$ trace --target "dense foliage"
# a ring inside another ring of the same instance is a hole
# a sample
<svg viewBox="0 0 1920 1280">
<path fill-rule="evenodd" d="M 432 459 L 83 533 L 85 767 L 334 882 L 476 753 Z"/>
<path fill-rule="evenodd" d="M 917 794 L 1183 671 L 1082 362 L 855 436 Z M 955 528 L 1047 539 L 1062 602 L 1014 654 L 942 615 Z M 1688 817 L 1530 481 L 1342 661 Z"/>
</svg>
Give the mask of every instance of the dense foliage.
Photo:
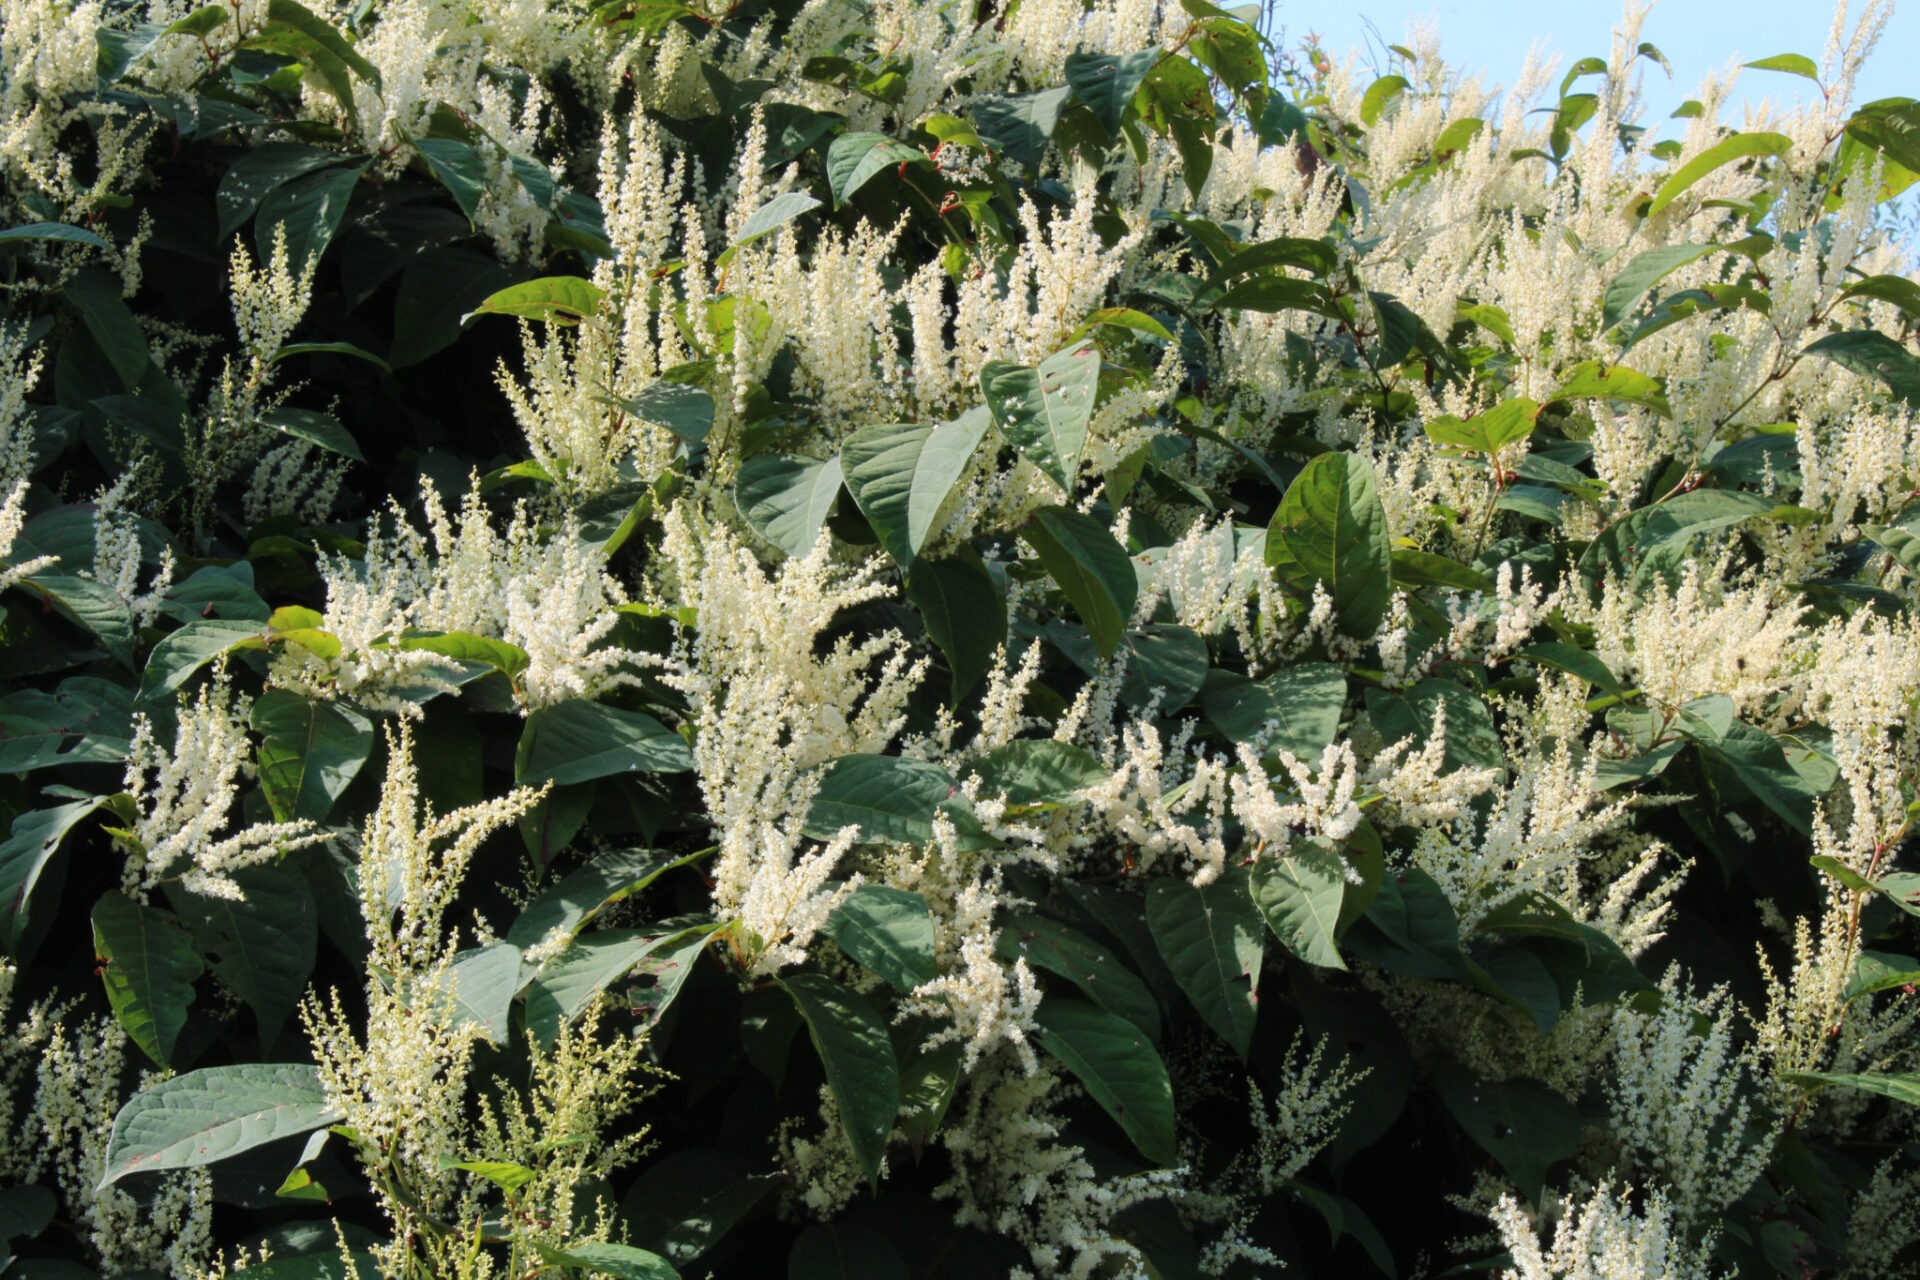
<svg viewBox="0 0 1920 1280">
<path fill-rule="evenodd" d="M 1637 83 L 1665 66 L 1630 9 L 1610 56 L 1530 67 L 1498 98 L 1422 43 L 1365 76 L 1206 0 L 362 0 L 0 0 L 0 832 L 0 1267 L 8 1276 L 849 1277 L 1163 1276 L 1904 1277 L 1920 1248 L 1920 873 L 1909 838 L 1920 807 L 1920 292 L 1884 210 L 1920 173 L 1920 102 L 1848 100 L 1886 10 L 1837 17 L 1830 51 L 1751 64 L 1805 102 L 1723 125 L 1724 77 L 1666 121 L 1640 118 Z"/>
</svg>

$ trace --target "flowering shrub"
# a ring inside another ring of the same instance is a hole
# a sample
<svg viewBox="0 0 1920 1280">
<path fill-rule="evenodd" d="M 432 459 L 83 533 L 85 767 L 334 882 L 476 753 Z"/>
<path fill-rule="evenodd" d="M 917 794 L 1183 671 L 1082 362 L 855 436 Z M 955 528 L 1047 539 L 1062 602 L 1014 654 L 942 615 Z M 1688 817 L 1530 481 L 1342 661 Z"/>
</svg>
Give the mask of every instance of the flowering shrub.
<svg viewBox="0 0 1920 1280">
<path fill-rule="evenodd" d="M 1920 290 L 1885 208 L 1920 177 L 1920 103 L 1850 101 L 1887 6 L 1838 16 L 1824 62 L 1786 53 L 1751 67 L 1802 81 L 1802 105 L 1723 124 L 1724 76 L 1666 121 L 1639 112 L 1639 78 L 1665 70 L 1631 6 L 1608 56 L 1530 65 L 1500 94 L 1418 42 L 1375 78 L 1285 46 L 1275 18 L 1191 0 L 369 0 L 0 0 L 0 1250 L 9 1276 L 1106 1278 L 1123 1276 L 1912 1277 L 1920 1250 L 1920 873 L 1910 839 L 1920 810 Z"/>
</svg>

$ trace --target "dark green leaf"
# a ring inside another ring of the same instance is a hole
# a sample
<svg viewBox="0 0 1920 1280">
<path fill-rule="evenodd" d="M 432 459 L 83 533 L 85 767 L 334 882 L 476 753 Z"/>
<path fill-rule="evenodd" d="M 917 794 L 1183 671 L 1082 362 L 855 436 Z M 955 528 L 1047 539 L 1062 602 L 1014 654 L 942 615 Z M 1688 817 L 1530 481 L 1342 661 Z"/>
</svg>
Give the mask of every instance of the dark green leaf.
<svg viewBox="0 0 1920 1280">
<path fill-rule="evenodd" d="M 170 914 L 158 908 L 141 904 L 115 889 L 102 896 L 92 911 L 94 949 L 110 1006 L 131 1040 L 158 1065 L 167 1067 L 195 997 L 193 984 L 205 968 L 185 933 Z"/>
<path fill-rule="evenodd" d="M 115 1118 L 105 1153 L 103 1187 L 129 1174 L 204 1166 L 280 1139 L 297 1136 L 339 1121 L 345 1116 L 328 1098 L 316 1067 L 304 1064 L 245 1063 L 197 1070 L 149 1085 L 134 1095 Z"/>
<path fill-rule="evenodd" d="M 304 271 L 311 260 L 317 261 L 326 251 L 341 226 L 365 168 L 365 164 L 327 169 L 300 176 L 275 187 L 261 199 L 254 229 L 256 251 L 264 262 L 272 253 L 275 228 L 284 226 L 289 266 L 296 275 Z"/>
<path fill-rule="evenodd" d="M 471 144 L 454 139 L 435 137 L 413 139 L 412 145 L 438 181 L 446 188 L 471 226 L 486 185 L 485 170 L 479 154 Z"/>
<path fill-rule="evenodd" d="M 854 1225 L 814 1223 L 806 1227 L 795 1240 L 788 1257 L 787 1280 L 909 1280 L 910 1272 L 906 1261 L 886 1238 L 874 1231 Z"/>
<path fill-rule="evenodd" d="M 86 266 L 76 271 L 66 282 L 60 294 L 73 308 L 119 378 L 123 389 L 133 391 L 137 389 L 149 366 L 150 356 L 145 335 L 122 295 L 122 284 L 118 276 L 102 267 Z"/>
<path fill-rule="evenodd" d="M 1285 850 L 1262 852 L 1251 867 L 1251 896 L 1275 937 L 1295 956 L 1311 964 L 1345 970 L 1335 939 L 1346 884 L 1346 866 L 1338 850 L 1320 839 L 1297 841 Z"/>
<path fill-rule="evenodd" d="M 876 132 L 848 132 L 835 139 L 828 149 L 826 160 L 826 173 L 836 209 L 840 207 L 870 180 L 884 169 L 927 159 L 925 152 Z"/>
<path fill-rule="evenodd" d="M 1346 699 L 1347 683 L 1343 669 L 1328 663 L 1302 663 L 1282 668 L 1257 681 L 1224 671 L 1210 673 L 1202 693 L 1202 705 L 1209 719 L 1230 741 L 1252 743 L 1263 753 L 1281 749 L 1310 764 L 1317 764 L 1324 749 L 1335 741 Z"/>
<path fill-rule="evenodd" d="M 969 768 L 980 777 L 980 797 L 1002 797 L 1013 807 L 1066 803 L 1075 792 L 1106 779 L 1110 773 L 1087 750 L 1077 746 L 1048 739 L 1024 739 L 1006 743 L 974 761 Z"/>
<path fill-rule="evenodd" d="M 1069 54 L 1065 62 L 1065 76 L 1077 99 L 1090 109 L 1111 138 L 1119 138 L 1122 118 L 1144 79 L 1165 54 L 1158 47 L 1123 55 L 1088 50 Z"/>
<path fill-rule="evenodd" d="M 897 756 L 867 754 L 843 757 L 832 762 L 823 774 L 805 825 L 805 833 L 815 839 L 832 839 L 844 826 L 858 826 L 862 843 L 923 844 L 932 839 L 934 815 L 956 790 L 952 777 L 936 764 Z"/>
<path fill-rule="evenodd" d="M 1144 982 L 1115 956 L 1086 935 L 1056 920 L 1030 913 L 1013 913 L 1002 919 L 995 949 L 1007 961 L 1025 959 L 1031 967 L 1064 977 L 1100 1007 L 1127 1020 L 1152 1042 L 1159 1040 L 1162 1019 L 1158 1003 Z"/>
<path fill-rule="evenodd" d="M 936 559 L 917 559 L 906 579 L 906 596 L 919 612 L 928 635 L 946 657 L 952 674 L 952 697 L 956 702 L 974 687 L 990 668 L 996 651 L 1006 642 L 1006 606 L 991 576 L 976 558 L 963 555 Z"/>
<path fill-rule="evenodd" d="M 1497 1081 L 1479 1079 L 1459 1066 L 1446 1064 L 1436 1073 L 1435 1086 L 1448 1111 L 1467 1134 L 1496 1160 L 1528 1199 L 1539 1204 L 1549 1168 L 1573 1156 L 1580 1146 L 1583 1124 L 1579 1110 L 1557 1091 L 1536 1080 L 1513 1078 Z"/>
<path fill-rule="evenodd" d="M 926 901 L 920 894 L 879 884 L 862 884 L 845 897 L 829 916 L 823 929 L 851 958 L 904 993 L 910 992 L 940 976 L 935 955 L 935 928 Z"/>
<path fill-rule="evenodd" d="M 1233 867 L 1204 887 L 1174 878 L 1158 878 L 1149 886 L 1145 915 L 1157 946 L 1174 978 L 1205 1020 L 1244 1060 L 1250 1050 L 1257 1012 L 1257 990 L 1267 928 L 1251 897 L 1247 872 Z"/>
<path fill-rule="evenodd" d="M 243 895 L 237 900 L 180 893 L 171 896 L 199 951 L 211 958 L 213 971 L 254 1012 L 263 1049 L 270 1051 L 279 1033 L 307 989 L 317 952 L 318 933 L 314 899 L 305 877 L 286 867 L 269 864 L 238 869 L 229 875 Z"/>
<path fill-rule="evenodd" d="M 899 1074 L 894 1052 L 883 1021 L 864 997 L 820 974 L 798 973 L 781 980 L 781 984 L 794 1000 L 825 1070 L 827 1082 L 839 1107 L 842 1123 L 857 1160 L 872 1186 L 877 1187 L 879 1169 L 899 1105 Z"/>
<path fill-rule="evenodd" d="M 846 485 L 896 564 L 909 571 L 936 526 L 936 517 L 972 461 L 989 423 L 988 413 L 977 408 L 938 428 L 921 425 L 879 425 L 862 428 L 847 438 L 841 459 Z"/>
<path fill-rule="evenodd" d="M 1177 1162 L 1174 1106 L 1171 1085 L 1164 1063 L 1142 1032 L 1126 1019 L 1085 1002 L 1050 997 L 1043 1001 L 1036 1015 L 1041 1047 L 1068 1068 L 1149 1160 L 1165 1167 Z"/>
<path fill-rule="evenodd" d="M 735 483 L 735 500 L 744 520 L 771 543 L 793 557 L 803 557 L 811 551 L 842 487 L 842 462 L 837 456 L 824 461 L 805 457 L 763 454 L 749 458 L 741 464 Z"/>
<path fill-rule="evenodd" d="M 1269 566 L 1300 586 L 1323 583 L 1333 599 L 1341 630 L 1350 636 L 1370 637 L 1385 614 L 1392 595 L 1391 544 L 1371 462 L 1358 455 L 1330 451 L 1311 460 L 1286 492 L 1269 527 L 1266 547 Z"/>
<path fill-rule="evenodd" d="M 55 807 L 24 812 L 13 820 L 8 838 L 0 846 L 0 912 L 5 924 L 5 950 L 16 956 L 26 932 L 34 890 L 62 841 L 75 825 L 99 808 L 99 799 L 86 799 Z"/>
<path fill-rule="evenodd" d="M 1102 657 L 1111 657 L 1118 647 L 1137 598 L 1138 579 L 1130 559 L 1108 530 L 1090 517 L 1065 507 L 1047 507 L 1035 512 L 1020 533 L 1033 546 L 1045 568 L 1079 614 Z"/>
<path fill-rule="evenodd" d="M 993 360 L 982 367 L 979 380 L 989 409 L 1004 436 L 1018 452 L 1056 481 L 1067 495 L 1073 492 L 1097 395 L 1101 360 L 1097 345 L 1083 341 L 1031 367 Z"/>
<path fill-rule="evenodd" d="M 1721 249 L 1718 245 L 1678 244 L 1644 251 L 1634 256 L 1608 286 L 1603 299 L 1603 327 L 1611 329 L 1625 318 L 1639 301 L 1654 285 L 1677 269 Z"/>
<path fill-rule="evenodd" d="M 528 786 L 551 780 L 561 786 L 631 772 L 681 772 L 693 769 L 692 753 L 683 739 L 651 716 L 585 700 L 571 700 L 533 712 L 527 720 L 515 759 L 516 780 Z"/>
<path fill-rule="evenodd" d="M 1920 407 L 1920 361 L 1902 345 L 1886 335 L 1872 330 L 1850 330 L 1827 335 L 1808 345 L 1803 353 L 1822 355 L 1854 373 L 1879 380 L 1887 385 L 1898 399 L 1910 406 Z"/>
</svg>

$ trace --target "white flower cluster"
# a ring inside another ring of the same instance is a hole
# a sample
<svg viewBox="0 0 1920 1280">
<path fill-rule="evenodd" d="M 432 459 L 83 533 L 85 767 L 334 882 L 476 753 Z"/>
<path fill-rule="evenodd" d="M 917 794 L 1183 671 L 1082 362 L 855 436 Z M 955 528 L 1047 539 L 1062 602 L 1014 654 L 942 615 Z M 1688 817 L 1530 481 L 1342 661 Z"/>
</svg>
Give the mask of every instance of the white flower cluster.
<svg viewBox="0 0 1920 1280">
<path fill-rule="evenodd" d="M 1709 1244 L 1693 1244 L 1674 1216 L 1673 1206 L 1658 1189 L 1645 1193 L 1643 1206 L 1634 1206 L 1630 1187 L 1617 1192 L 1602 1186 L 1583 1199 L 1567 1199 L 1560 1204 L 1550 1243 L 1543 1243 L 1526 1210 L 1511 1196 L 1503 1197 L 1491 1215 L 1503 1242 L 1513 1257 L 1514 1267 L 1501 1273 L 1501 1280 L 1721 1280 L 1725 1273 L 1712 1266 Z"/>
<path fill-rule="evenodd" d="M 214 680 L 181 705 L 172 748 L 160 745 L 149 717 L 136 712 L 124 783 L 134 814 L 126 834 L 117 838 L 127 857 L 123 879 L 126 892 L 143 901 L 160 884 L 176 881 L 195 894 L 240 901 L 243 894 L 231 873 L 322 839 L 307 821 L 256 823 L 227 835 L 231 808 L 237 796 L 236 781 L 255 772 L 245 724 L 251 700 L 232 694 L 223 679 Z"/>
</svg>

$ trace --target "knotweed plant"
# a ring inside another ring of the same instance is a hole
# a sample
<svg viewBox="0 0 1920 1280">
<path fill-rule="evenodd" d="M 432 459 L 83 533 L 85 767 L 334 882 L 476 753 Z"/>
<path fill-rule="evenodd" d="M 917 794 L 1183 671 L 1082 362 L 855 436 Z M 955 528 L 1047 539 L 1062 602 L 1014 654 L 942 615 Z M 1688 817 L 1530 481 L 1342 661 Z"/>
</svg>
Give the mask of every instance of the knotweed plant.
<svg viewBox="0 0 1920 1280">
<path fill-rule="evenodd" d="M 1920 104 L 1853 93 L 1891 5 L 1843 2 L 1822 57 L 1783 53 L 1708 77 L 1669 119 L 1643 110 L 1645 79 L 1669 74 L 1657 15 L 1629 2 L 1608 49 L 1478 74 L 1422 29 L 1372 64 L 1330 57 L 1284 4 L 1230 11 L 1199 0 L 589 0 L 0 0 L 0 1253 L 24 1274 L 448 1278 L 1367 1276 L 1906 1278 L 1920 1231 L 1920 865 L 1920 294 L 1907 207 L 1920 189 Z M 1735 120 L 1735 74 L 1778 91 Z"/>
</svg>

